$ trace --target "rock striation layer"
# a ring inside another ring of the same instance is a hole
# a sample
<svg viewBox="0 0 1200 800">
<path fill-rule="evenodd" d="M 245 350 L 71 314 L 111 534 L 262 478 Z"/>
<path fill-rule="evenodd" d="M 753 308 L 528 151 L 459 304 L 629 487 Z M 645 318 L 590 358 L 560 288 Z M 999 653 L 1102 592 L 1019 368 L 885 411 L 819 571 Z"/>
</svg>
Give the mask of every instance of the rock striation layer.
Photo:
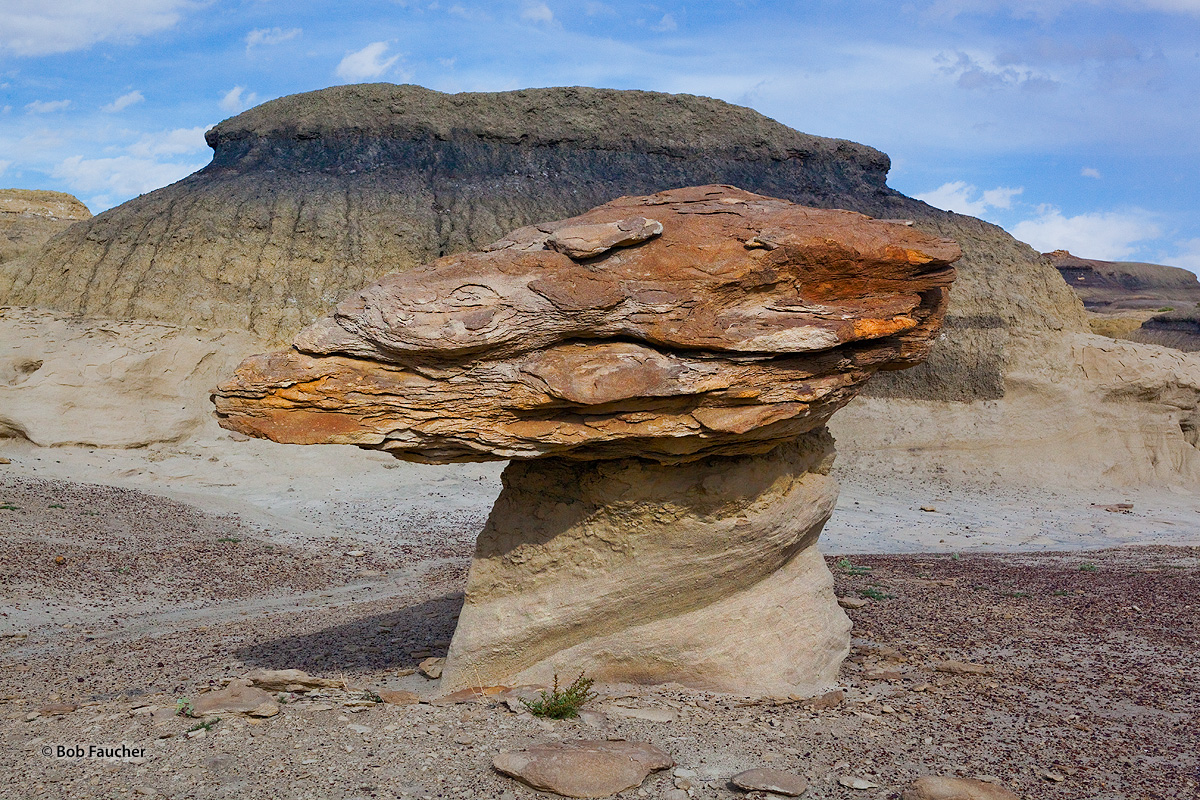
<svg viewBox="0 0 1200 800">
<path fill-rule="evenodd" d="M 876 370 L 908 367 L 924 359 L 941 321 L 958 248 L 953 242 L 854 213 L 813 209 L 724 186 L 705 186 L 613 201 L 576 218 L 519 229 L 480 252 L 448 257 L 370 285 L 298 334 L 291 349 L 248 359 L 214 396 L 222 426 L 241 433 L 295 443 L 339 442 L 384 450 L 398 457 L 434 463 L 556 456 L 589 459 L 633 456 L 671 462 L 711 455 L 764 452 L 780 441 L 821 427 Z M 581 243 L 614 241 L 613 229 L 638 232 L 605 250 Z M 573 243 L 575 259 L 560 252 L 564 239 Z"/>
<path fill-rule="evenodd" d="M 837 501 L 837 483 L 827 474 L 833 462 L 832 438 L 823 428 L 760 456 L 710 457 L 679 468 L 632 458 L 589 462 L 558 458 L 513 462 L 503 473 L 504 488 L 479 538 L 467 582 L 465 602 L 442 675 L 443 687 L 452 690 L 476 685 L 542 683 L 583 672 L 602 681 L 648 683 L 674 682 L 706 690 L 778 696 L 817 693 L 832 684 L 848 651 L 850 622 L 835 601 L 832 577 L 815 544 Z"/>
<path fill-rule="evenodd" d="M 923 359 L 940 326 L 959 251 L 956 243 L 851 212 L 814 209 L 713 184 L 615 200 L 575 218 L 517 229 L 480 252 L 447 257 L 371 285 L 298 334 L 291 349 L 249 358 L 213 395 L 222 427 L 283 442 L 353 444 L 428 463 L 515 458 L 503 474 L 504 488 L 477 543 L 458 626 L 441 677 L 444 689 L 538 681 L 579 671 L 608 681 L 677 682 L 713 690 L 781 694 L 816 691 L 832 682 L 848 649 L 849 623 L 835 600 L 831 576 L 814 545 L 836 502 L 832 439 L 823 425 L 879 369 L 902 369 Z"/>
<path fill-rule="evenodd" d="M 76 222 L 90 219 L 92 215 L 85 205 L 73 196 L 65 193 L 49 191 L 13 189 L 0 189 L 0 263 L 12 260 L 25 253 L 39 249 L 50 239 Z"/>
</svg>

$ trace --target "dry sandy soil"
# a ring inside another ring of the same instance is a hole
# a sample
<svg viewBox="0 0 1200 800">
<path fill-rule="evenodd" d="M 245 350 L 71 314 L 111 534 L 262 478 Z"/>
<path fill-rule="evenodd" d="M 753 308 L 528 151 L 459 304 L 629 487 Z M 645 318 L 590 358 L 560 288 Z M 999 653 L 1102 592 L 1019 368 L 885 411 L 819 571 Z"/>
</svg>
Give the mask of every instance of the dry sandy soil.
<svg viewBox="0 0 1200 800">
<path fill-rule="evenodd" d="M 840 677 L 845 700 L 828 710 L 667 688 L 604 687 L 587 721 L 546 722 L 496 703 L 400 706 L 363 702 L 365 689 L 404 688 L 437 698 L 437 682 L 406 673 L 429 654 L 442 655 L 452 632 L 474 537 L 498 488 L 498 466 L 419 468 L 347 448 L 299 448 L 217 439 L 180 446 L 126 452 L 8 445 L 0 449 L 13 463 L 0 466 L 0 757 L 2 798 L 367 798 L 531 798 L 537 793 L 492 771 L 494 753 L 556 739 L 623 737 L 656 743 L 690 771 L 695 797 L 736 797 L 728 777 L 755 765 L 787 769 L 809 778 L 808 798 L 893 798 L 920 773 L 995 778 L 1025 798 L 1114 800 L 1200 797 L 1200 672 L 1200 498 L 1169 493 L 1095 496 L 989 487 L 913 486 L 894 478 L 846 477 L 842 501 L 822 541 L 842 596 L 877 598 L 850 612 L 855 648 Z M 345 689 L 287 697 L 281 714 L 263 721 L 228 716 L 200 736 L 186 733 L 197 721 L 172 714 L 177 702 L 258 667 L 295 668 L 345 681 Z M 146 750 L 131 761 L 55 758 L 56 745 L 124 744 Z M 661 797 L 674 783 L 668 769 L 622 797 Z M 985 665 L 990 674 L 961 675 L 937 670 L 946 659 Z M 862 777 L 878 787 L 858 791 L 838 783 L 841 777 Z M 76 705 L 68 714 L 41 712 L 52 702 Z M 627 707 L 651 708 L 662 721 L 641 719 Z M 1131 514 L 1104 509 L 1132 499 Z"/>
</svg>

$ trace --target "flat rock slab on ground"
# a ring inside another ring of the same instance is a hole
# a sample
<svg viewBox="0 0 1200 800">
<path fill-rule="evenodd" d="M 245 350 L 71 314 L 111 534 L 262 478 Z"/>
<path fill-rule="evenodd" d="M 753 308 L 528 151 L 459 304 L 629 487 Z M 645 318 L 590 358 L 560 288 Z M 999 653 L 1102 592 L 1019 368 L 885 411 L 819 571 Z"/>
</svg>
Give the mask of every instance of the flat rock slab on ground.
<svg viewBox="0 0 1200 800">
<path fill-rule="evenodd" d="M 780 770 L 765 768 L 757 768 L 742 772 L 734 776 L 731 781 L 734 785 L 748 791 L 770 792 L 774 794 L 795 797 L 800 795 L 808 788 L 808 782 L 803 777 Z"/>
<path fill-rule="evenodd" d="M 268 692 L 252 687 L 248 681 L 236 680 L 224 689 L 203 694 L 190 703 L 190 715 L 196 717 L 227 713 L 257 713 L 266 711 L 275 704 L 272 697 Z M 271 714 L 262 713 L 263 717 Z"/>
<path fill-rule="evenodd" d="M 1021 800 L 1017 795 L 998 785 L 978 780 L 931 776 L 919 778 L 902 794 L 902 800 Z"/>
<path fill-rule="evenodd" d="M 519 751 L 498 754 L 493 761 L 495 769 L 538 789 L 574 798 L 595 798 L 606 797 L 640 785 L 650 772 L 674 766 L 674 759 L 661 749 L 643 742 L 575 740 L 566 742 L 535 746 Z"/>
</svg>

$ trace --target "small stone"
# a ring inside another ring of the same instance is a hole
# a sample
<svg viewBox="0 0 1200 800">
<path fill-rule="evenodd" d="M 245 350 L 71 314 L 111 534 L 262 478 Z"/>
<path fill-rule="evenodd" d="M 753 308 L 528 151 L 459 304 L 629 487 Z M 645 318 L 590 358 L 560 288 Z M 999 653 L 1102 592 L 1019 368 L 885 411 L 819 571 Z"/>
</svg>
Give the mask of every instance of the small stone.
<svg viewBox="0 0 1200 800">
<path fill-rule="evenodd" d="M 879 788 L 879 784 L 864 778 L 855 776 L 839 776 L 838 783 L 845 787 L 857 790 L 865 790 Z"/>
<path fill-rule="evenodd" d="M 919 778 L 904 791 L 901 796 L 902 800 L 1020 800 L 1017 795 L 999 785 L 978 780 L 949 777 L 926 776 Z"/>
<path fill-rule="evenodd" d="M 935 506 L 929 505 L 922 505 L 919 509 L 923 512 L 932 513 L 936 513 L 937 510 Z"/>
<path fill-rule="evenodd" d="M 590 727 L 598 728 L 602 728 L 609 724 L 609 719 L 607 715 L 600 712 L 588 710 L 580 710 L 577 717 L 579 722 Z"/>
<path fill-rule="evenodd" d="M 352 550 L 345 553 L 346 556 L 356 558 L 365 556 L 366 552 L 362 550 Z"/>
<path fill-rule="evenodd" d="M 808 788 L 808 783 L 803 777 L 779 770 L 766 768 L 757 768 L 742 772 L 734 776 L 731 780 L 733 784 L 747 791 L 762 791 L 792 797 L 800 796 Z"/>
<path fill-rule="evenodd" d="M 1062 782 L 1066 779 L 1064 775 L 1055 771 L 1047 769 L 1040 769 L 1038 772 L 1039 777 L 1051 782 Z"/>
<path fill-rule="evenodd" d="M 420 697 L 416 693 L 405 690 L 396 690 L 380 689 L 375 692 L 386 704 L 393 705 L 411 705 L 420 703 Z"/>
<path fill-rule="evenodd" d="M 45 716 L 56 716 L 68 714 L 76 710 L 77 706 L 70 703 L 51 703 L 44 706 L 40 709 L 40 713 Z"/>
<path fill-rule="evenodd" d="M 30 712 L 24 716 L 24 721 L 31 722 L 40 718 L 41 716 L 40 712 Z"/>
<path fill-rule="evenodd" d="M 498 754 L 492 761 L 496 769 L 537 789 L 575 798 L 602 798 L 639 786 L 649 773 L 673 766 L 674 760 L 661 749 L 644 742 L 574 740 L 565 742 L 533 746 L 524 750 Z"/>
<path fill-rule="evenodd" d="M 358 724 L 348 724 L 346 729 L 359 734 L 367 734 L 371 733 L 373 729 L 371 727 Z"/>
<path fill-rule="evenodd" d="M 445 657 L 431 657 L 423 660 L 418 666 L 419 671 L 427 678 L 432 679 L 440 679 L 445 662 Z"/>
<path fill-rule="evenodd" d="M 11 460 L 5 457 L 0 457 L 0 464 L 6 465 L 12 463 Z"/>
<path fill-rule="evenodd" d="M 677 788 L 666 791 L 662 796 L 662 800 L 689 800 L 690 796 L 686 790 Z"/>
<path fill-rule="evenodd" d="M 186 734 L 186 738 L 193 739 L 202 738 L 207 735 L 207 729 L 203 728 L 200 728 L 195 730 L 189 731 Z"/>
<path fill-rule="evenodd" d="M 267 701 L 246 712 L 250 717 L 265 718 L 272 717 L 279 714 L 281 709 L 280 705 L 274 701 Z"/>
<path fill-rule="evenodd" d="M 819 696 L 806 699 L 800 701 L 801 705 L 815 711 L 830 710 L 836 708 L 843 702 L 845 695 L 843 691 L 839 689 L 825 693 Z"/>
<path fill-rule="evenodd" d="M 562 253 L 573 259 L 584 259 L 594 257 L 614 248 L 636 244 L 662 233 L 663 227 L 659 221 L 638 217 L 633 217 L 613 223 L 584 224 L 564 227 L 554 232 L 546 241 L 545 247 Z"/>
<path fill-rule="evenodd" d="M 837 597 L 838 604 L 843 608 L 853 610 L 862 608 L 869 604 L 868 600 L 864 598 L 856 598 L 845 596 Z"/>
<path fill-rule="evenodd" d="M 903 676 L 899 671 L 880 668 L 871 668 L 864 671 L 864 677 L 869 680 L 893 682 L 901 680 Z"/>
<path fill-rule="evenodd" d="M 951 660 L 947 660 L 934 665 L 934 669 L 937 671 L 950 674 L 973 675 L 989 675 L 994 674 L 994 668 L 990 666 Z"/>
</svg>

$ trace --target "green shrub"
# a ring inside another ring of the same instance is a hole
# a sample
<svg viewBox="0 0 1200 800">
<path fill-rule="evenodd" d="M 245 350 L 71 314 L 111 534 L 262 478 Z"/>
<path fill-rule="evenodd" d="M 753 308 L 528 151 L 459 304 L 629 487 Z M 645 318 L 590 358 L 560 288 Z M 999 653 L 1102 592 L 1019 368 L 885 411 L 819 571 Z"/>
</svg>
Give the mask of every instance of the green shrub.
<svg viewBox="0 0 1200 800">
<path fill-rule="evenodd" d="M 598 696 L 590 691 L 594 681 L 581 674 L 565 689 L 560 690 L 557 672 L 554 676 L 553 688 L 549 691 L 543 690 L 538 699 L 532 701 L 521 700 L 534 716 L 555 719 L 564 719 L 576 717 L 580 708 L 589 701 L 594 699 Z"/>
</svg>

